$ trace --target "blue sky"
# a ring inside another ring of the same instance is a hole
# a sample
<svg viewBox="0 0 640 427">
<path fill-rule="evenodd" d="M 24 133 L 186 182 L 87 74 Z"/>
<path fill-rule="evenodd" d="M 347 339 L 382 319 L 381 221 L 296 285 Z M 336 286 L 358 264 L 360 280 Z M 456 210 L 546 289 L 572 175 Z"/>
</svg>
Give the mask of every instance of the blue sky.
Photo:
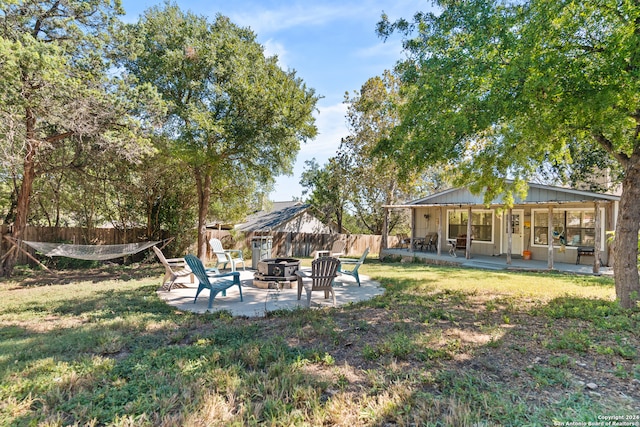
<svg viewBox="0 0 640 427">
<path fill-rule="evenodd" d="M 302 188 L 299 183 L 305 160 L 315 158 L 321 166 L 336 153 L 341 138 L 348 135 L 345 116 L 347 106 L 343 103 L 345 92 L 356 92 L 368 78 L 380 75 L 386 69 L 390 69 L 403 56 L 399 37 L 394 37 L 385 42 L 375 34 L 375 26 L 384 11 L 392 21 L 401 17 L 410 19 L 416 11 L 425 11 L 431 7 L 431 1 L 405 0 L 386 1 L 378 0 L 329 0 L 320 2 L 299 0 L 263 0 L 259 1 L 241 0 L 210 1 L 176 0 L 181 9 L 214 18 L 217 13 L 227 16 L 236 24 L 253 29 L 268 55 L 278 54 L 280 66 L 284 69 L 295 69 L 298 75 L 323 98 L 319 101 L 316 119 L 319 135 L 313 140 L 302 145 L 294 167 L 294 175 L 279 177 L 269 199 L 276 201 L 282 201 L 301 196 Z M 163 4 L 163 0 L 123 0 L 127 21 L 135 22 L 143 11 L 155 5 Z"/>
</svg>

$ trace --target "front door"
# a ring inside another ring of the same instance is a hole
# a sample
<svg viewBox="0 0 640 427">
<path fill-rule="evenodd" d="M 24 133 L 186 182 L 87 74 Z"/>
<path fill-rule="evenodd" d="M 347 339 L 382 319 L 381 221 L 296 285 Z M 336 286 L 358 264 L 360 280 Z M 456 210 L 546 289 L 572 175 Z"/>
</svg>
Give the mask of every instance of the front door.
<svg viewBox="0 0 640 427">
<path fill-rule="evenodd" d="M 508 223 L 508 214 L 506 211 L 503 215 L 505 225 L 503 228 L 503 253 L 507 254 L 508 248 L 508 227 L 511 226 L 512 232 L 512 255 L 522 255 L 523 247 L 523 238 L 524 234 L 523 225 L 524 210 L 512 210 L 512 220 L 510 226 Z"/>
</svg>

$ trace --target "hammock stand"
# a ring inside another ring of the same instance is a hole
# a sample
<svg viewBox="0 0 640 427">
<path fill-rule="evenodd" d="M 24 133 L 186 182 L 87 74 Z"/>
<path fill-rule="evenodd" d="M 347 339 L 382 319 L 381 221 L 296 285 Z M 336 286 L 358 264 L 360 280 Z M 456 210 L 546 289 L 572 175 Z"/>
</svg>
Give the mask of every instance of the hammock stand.
<svg viewBox="0 0 640 427">
<path fill-rule="evenodd" d="M 28 252 L 19 246 L 21 241 L 23 243 L 48 257 L 60 256 L 77 259 L 90 260 L 108 260 L 135 254 L 165 241 L 152 241 L 136 243 L 109 245 L 79 245 L 59 243 L 39 242 L 20 240 L 15 239 L 5 235 L 4 237 L 10 242 L 12 246 L 2 258 L 3 261 L 13 250 L 18 249 L 43 268 L 51 273 L 56 274 L 43 264 Z M 171 239 L 167 239 L 165 246 Z"/>
</svg>

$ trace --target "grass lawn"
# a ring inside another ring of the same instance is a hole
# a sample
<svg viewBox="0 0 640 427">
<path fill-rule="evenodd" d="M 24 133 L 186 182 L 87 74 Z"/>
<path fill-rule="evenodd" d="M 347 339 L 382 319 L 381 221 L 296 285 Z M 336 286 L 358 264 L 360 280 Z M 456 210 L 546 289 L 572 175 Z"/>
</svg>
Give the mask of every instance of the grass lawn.
<svg viewBox="0 0 640 427">
<path fill-rule="evenodd" d="M 277 312 L 266 318 L 232 318 L 226 313 L 199 315 L 174 311 L 155 295 L 164 270 L 156 266 L 110 267 L 95 271 L 62 273 L 68 280 L 50 281 L 41 273 L 22 274 L 0 284 L 0 426 L 114 425 L 121 426 L 227 426 L 239 425 L 308 426 L 518 426 L 587 425 L 619 417 L 615 422 L 640 423 L 639 311 L 623 311 L 615 304 L 612 279 L 554 274 L 533 274 L 485 271 L 369 261 L 359 270 L 384 284 L 386 294 L 369 301 L 336 309 Z"/>
</svg>

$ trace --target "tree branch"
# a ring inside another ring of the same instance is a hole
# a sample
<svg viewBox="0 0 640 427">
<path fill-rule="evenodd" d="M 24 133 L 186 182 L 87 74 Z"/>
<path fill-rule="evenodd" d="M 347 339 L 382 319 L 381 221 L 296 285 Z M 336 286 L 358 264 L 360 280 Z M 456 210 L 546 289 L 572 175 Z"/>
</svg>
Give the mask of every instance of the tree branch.
<svg viewBox="0 0 640 427">
<path fill-rule="evenodd" d="M 46 138 L 45 139 L 46 142 L 53 143 L 57 142 L 73 135 L 73 132 L 70 131 L 59 134 L 50 136 Z"/>
<path fill-rule="evenodd" d="M 639 135 L 640 137 L 640 110 L 636 110 L 636 112 L 630 115 L 636 122 L 636 127 L 633 140 L 637 142 Z"/>
<path fill-rule="evenodd" d="M 54 2 L 49 10 L 44 13 L 41 17 L 37 18 L 32 32 L 32 36 L 37 39 L 38 35 L 38 33 L 40 33 L 42 27 L 43 21 L 47 18 L 52 16 L 54 11 L 58 9 L 60 2 L 59 0 L 58 0 Z"/>
<path fill-rule="evenodd" d="M 611 141 L 599 132 L 593 132 L 592 134 L 595 139 L 602 147 L 619 161 L 625 169 L 630 159 L 630 157 L 624 153 L 616 150 L 613 145 Z"/>
</svg>

